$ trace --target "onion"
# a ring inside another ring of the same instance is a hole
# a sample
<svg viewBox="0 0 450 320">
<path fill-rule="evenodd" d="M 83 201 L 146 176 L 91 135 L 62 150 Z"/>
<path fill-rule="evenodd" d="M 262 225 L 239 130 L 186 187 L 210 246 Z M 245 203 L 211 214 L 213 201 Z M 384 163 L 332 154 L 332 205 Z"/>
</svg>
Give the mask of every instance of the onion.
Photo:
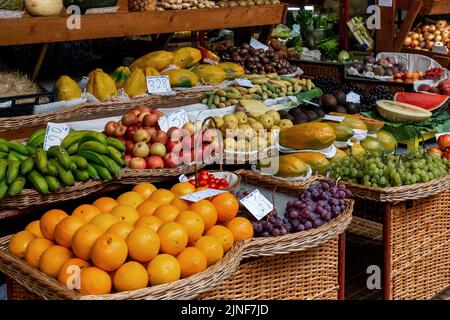
<svg viewBox="0 0 450 320">
<path fill-rule="evenodd" d="M 434 40 L 435 36 L 433 34 L 429 34 L 428 37 L 424 38 L 429 41 L 430 41 Z"/>
<path fill-rule="evenodd" d="M 420 35 L 418 33 L 414 32 L 411 37 L 412 37 L 413 40 L 417 40 L 418 39 Z"/>
<path fill-rule="evenodd" d="M 418 40 L 419 40 L 419 42 L 425 41 L 425 39 L 421 34 Z"/>
<path fill-rule="evenodd" d="M 426 44 L 424 41 L 421 41 L 419 45 L 421 48 L 424 48 Z"/>
<path fill-rule="evenodd" d="M 407 36 L 404 41 L 404 46 L 408 47 L 411 46 L 412 40 L 412 38 L 408 36 Z"/>
<path fill-rule="evenodd" d="M 448 24 L 446 20 L 440 20 L 436 22 L 436 26 L 439 28 L 444 28 L 448 26 Z"/>
<path fill-rule="evenodd" d="M 423 49 L 419 46 L 413 48 L 416 50 L 421 50 Z"/>
<path fill-rule="evenodd" d="M 426 49 L 431 50 L 433 48 L 434 44 L 434 42 L 432 41 L 427 41 L 426 44 Z"/>
<path fill-rule="evenodd" d="M 440 35 L 436 35 L 435 38 L 436 43 L 438 41 L 442 41 L 442 36 Z"/>
<path fill-rule="evenodd" d="M 430 30 L 430 26 L 428 25 L 424 25 L 423 27 L 422 25 L 422 29 L 421 27 L 422 32 L 426 32 Z"/>
<path fill-rule="evenodd" d="M 435 32 L 434 30 L 434 35 L 440 35 L 441 33 L 441 31 L 440 30 L 436 30 Z"/>
<path fill-rule="evenodd" d="M 418 47 L 419 45 L 419 41 L 417 40 L 413 40 L 412 43 L 413 48 L 414 47 Z"/>
<path fill-rule="evenodd" d="M 435 25 L 431 25 L 430 28 L 430 32 L 434 32 L 436 30 L 436 26 Z"/>
</svg>

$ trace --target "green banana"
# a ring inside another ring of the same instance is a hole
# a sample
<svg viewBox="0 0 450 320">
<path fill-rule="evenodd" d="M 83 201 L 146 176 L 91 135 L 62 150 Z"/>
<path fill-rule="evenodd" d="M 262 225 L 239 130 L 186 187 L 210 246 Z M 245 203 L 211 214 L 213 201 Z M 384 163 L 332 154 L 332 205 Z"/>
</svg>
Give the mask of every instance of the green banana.
<svg viewBox="0 0 450 320">
<path fill-rule="evenodd" d="M 5 180 L 0 180 L 0 199 L 2 199 L 6 194 L 8 190 L 8 185 L 7 185 Z"/>
<path fill-rule="evenodd" d="M 27 177 L 28 179 L 37 191 L 44 194 L 47 194 L 49 190 L 49 187 L 46 180 L 38 171 L 34 170 L 29 173 Z"/>
<path fill-rule="evenodd" d="M 0 159 L 0 181 L 1 181 L 5 178 L 8 166 L 8 160 L 4 159 Z"/>
<path fill-rule="evenodd" d="M 77 143 L 75 143 L 70 146 L 70 147 L 66 149 L 69 155 L 72 155 L 77 153 L 79 146 L 79 144 Z"/>
<path fill-rule="evenodd" d="M 85 142 L 90 141 L 96 141 L 104 145 L 106 144 L 106 137 L 103 133 L 92 131 L 88 131 L 90 132 L 85 133 L 82 137 L 78 142 L 80 146 Z"/>
<path fill-rule="evenodd" d="M 22 162 L 21 165 L 21 169 L 20 174 L 23 176 L 25 176 L 33 170 L 34 166 L 34 161 L 32 158 L 28 158 Z"/>
<path fill-rule="evenodd" d="M 28 151 L 25 145 L 18 143 L 19 142 L 9 141 L 7 145 L 10 151 L 14 151 L 25 156 L 28 155 Z"/>
<path fill-rule="evenodd" d="M 40 148 L 37 148 L 35 151 L 36 165 L 38 170 L 43 174 L 48 174 L 49 172 L 48 173 L 47 163 L 48 165 L 47 153 L 44 149 Z"/>
<path fill-rule="evenodd" d="M 8 167 L 6 173 L 6 183 L 9 185 L 11 185 L 17 178 L 19 174 L 21 161 L 9 161 L 8 163 Z"/>
<path fill-rule="evenodd" d="M 58 175 L 57 165 L 56 164 L 58 163 L 56 159 L 49 159 L 47 165 L 46 170 L 48 175 L 55 177 L 59 176 Z"/>
<path fill-rule="evenodd" d="M 116 178 L 119 178 L 121 175 L 121 166 L 118 165 L 115 161 L 108 157 L 103 155 L 99 155 L 104 158 L 102 160 L 108 164 L 106 167 Z"/>
<path fill-rule="evenodd" d="M 20 153 L 18 153 L 14 151 L 10 151 L 9 154 L 10 156 L 11 154 L 12 160 L 17 159 L 20 161 L 23 161 L 28 158 L 27 156 Z"/>
<path fill-rule="evenodd" d="M 103 156 L 95 152 L 91 151 L 83 150 L 85 151 L 79 151 L 76 155 L 80 156 L 86 159 L 88 162 L 103 166 L 104 167 L 108 167 L 109 162 L 108 164 L 107 160 L 105 163 Z"/>
<path fill-rule="evenodd" d="M 87 168 L 88 163 L 86 159 L 80 156 L 72 155 L 74 156 L 70 156 L 70 161 L 71 159 L 72 163 L 75 163 L 77 167 L 77 169 L 83 169 L 83 170 Z"/>
<path fill-rule="evenodd" d="M 69 170 L 65 170 L 59 162 L 55 162 L 55 166 L 57 167 L 58 173 L 59 176 L 61 181 L 66 185 L 70 186 L 74 184 L 75 183 L 75 179 L 71 171 Z"/>
<path fill-rule="evenodd" d="M 0 151 L 0 159 L 6 159 L 8 157 L 9 153 Z"/>
<path fill-rule="evenodd" d="M 88 141 L 81 144 L 79 144 L 79 148 L 77 149 L 80 151 L 92 151 L 101 154 L 108 154 L 107 146 L 97 141 Z"/>
<path fill-rule="evenodd" d="M 112 177 L 110 172 L 107 168 L 97 164 L 93 163 L 92 164 L 92 165 L 96 170 L 98 174 L 102 179 L 107 180 L 112 180 Z"/>
<path fill-rule="evenodd" d="M 112 147 L 121 152 L 121 153 L 125 153 L 126 149 L 124 143 L 122 143 L 119 139 L 112 137 L 107 137 L 106 139 L 106 143 L 107 145 Z"/>
<path fill-rule="evenodd" d="M 77 170 L 77 165 L 75 163 L 71 162 L 71 165 L 70 170 L 73 171 Z"/>
<path fill-rule="evenodd" d="M 90 176 L 88 172 L 89 171 L 83 170 L 78 170 L 78 169 L 74 171 L 75 176 L 76 180 L 81 181 L 85 181 L 89 180 Z"/>
<path fill-rule="evenodd" d="M 7 157 L 6 159 L 10 161 L 21 161 L 21 159 L 16 156 L 18 154 L 14 152 L 10 152 Z"/>
<path fill-rule="evenodd" d="M 113 147 L 112 146 L 108 146 L 107 148 L 108 152 L 108 156 L 118 164 L 118 165 L 122 167 L 125 163 L 122 153 Z"/>
<path fill-rule="evenodd" d="M 3 152 L 7 153 L 9 152 L 8 141 L 3 139 L 0 139 L 0 151 Z"/>
<path fill-rule="evenodd" d="M 12 196 L 16 196 L 16 195 L 20 194 L 24 187 L 26 182 L 26 180 L 23 176 L 19 177 L 9 186 L 8 193 L 9 194 Z"/>
<path fill-rule="evenodd" d="M 88 163 L 86 170 L 88 173 L 90 178 L 94 180 L 99 180 L 100 178 L 100 177 L 97 171 L 94 166 Z"/>
<path fill-rule="evenodd" d="M 82 137 L 89 131 L 81 130 L 79 131 L 71 131 L 62 141 L 60 145 L 61 148 L 67 149 L 71 147 L 73 145 L 79 142 Z"/>
<path fill-rule="evenodd" d="M 37 148 L 35 147 L 41 147 L 43 146 L 46 132 L 46 128 L 41 128 L 34 132 L 27 141 L 27 145 L 30 146 Z"/>
<path fill-rule="evenodd" d="M 29 157 L 30 156 L 34 156 L 35 152 L 35 147 L 29 145 L 25 145 L 26 150 L 27 149 Z"/>
<path fill-rule="evenodd" d="M 58 179 L 52 176 L 44 176 L 45 179 L 47 183 L 49 190 L 53 192 L 58 191 L 61 187 L 61 186 Z"/>
<path fill-rule="evenodd" d="M 56 158 L 60 148 L 59 146 L 52 146 L 48 148 L 47 152 L 47 156 L 50 158 Z"/>
<path fill-rule="evenodd" d="M 69 170 L 73 169 L 72 168 L 72 165 L 69 154 L 68 154 L 66 150 L 62 148 L 60 148 L 58 152 L 56 154 L 57 159 L 64 169 Z"/>
</svg>

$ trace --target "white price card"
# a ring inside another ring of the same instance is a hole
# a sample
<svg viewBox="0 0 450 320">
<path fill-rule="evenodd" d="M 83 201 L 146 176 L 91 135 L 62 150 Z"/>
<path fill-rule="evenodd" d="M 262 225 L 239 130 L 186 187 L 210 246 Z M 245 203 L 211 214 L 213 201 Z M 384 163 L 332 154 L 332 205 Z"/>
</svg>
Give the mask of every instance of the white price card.
<svg viewBox="0 0 450 320">
<path fill-rule="evenodd" d="M 246 207 L 246 208 L 257 220 L 261 219 L 273 210 L 273 204 L 266 198 L 262 195 L 258 189 L 256 189 L 239 201 Z"/>
<path fill-rule="evenodd" d="M 235 83 L 242 87 L 246 87 L 251 88 L 253 87 L 253 85 L 251 81 L 246 79 L 237 79 L 236 78 Z"/>
<path fill-rule="evenodd" d="M 161 130 L 165 132 L 166 132 L 172 127 L 183 128 L 184 124 L 188 122 L 188 116 L 185 110 L 181 109 L 180 110 L 167 114 L 163 116 L 158 119 L 158 124 Z"/>
<path fill-rule="evenodd" d="M 259 41 L 253 38 L 251 38 L 250 42 L 250 46 L 254 48 L 255 49 L 264 49 L 262 50 L 266 51 L 270 48 Z"/>
<path fill-rule="evenodd" d="M 189 181 L 186 175 L 182 174 L 183 175 L 180 175 L 178 179 L 180 183 L 181 182 L 187 182 Z"/>
<path fill-rule="evenodd" d="M 334 122 L 341 122 L 346 118 L 343 116 L 337 116 L 326 114 L 323 118 L 323 120 L 333 121 Z"/>
<path fill-rule="evenodd" d="M 148 93 L 164 93 L 171 92 L 171 88 L 168 76 L 146 76 L 147 84 Z"/>
<path fill-rule="evenodd" d="M 210 189 L 207 189 L 185 195 L 179 198 L 181 199 L 192 202 L 197 202 L 204 199 L 215 196 L 219 195 L 219 194 L 227 192 L 227 191 L 222 190 Z"/>
<path fill-rule="evenodd" d="M 79 83 L 79 85 L 81 89 L 85 89 L 86 88 L 89 81 L 89 77 L 85 76 L 83 76 Z"/>
<path fill-rule="evenodd" d="M 378 0 L 378 6 L 391 7 L 392 7 L 392 0 Z"/>
<path fill-rule="evenodd" d="M 67 136 L 70 130 L 70 126 L 68 124 L 64 123 L 50 123 L 50 121 L 47 125 L 43 148 L 44 150 L 48 150 L 50 147 L 55 146 L 59 146 L 64 138 Z"/>
<path fill-rule="evenodd" d="M 351 91 L 347 94 L 346 98 L 346 102 L 359 104 L 360 102 L 360 95 L 357 94 L 352 91 Z"/>
</svg>

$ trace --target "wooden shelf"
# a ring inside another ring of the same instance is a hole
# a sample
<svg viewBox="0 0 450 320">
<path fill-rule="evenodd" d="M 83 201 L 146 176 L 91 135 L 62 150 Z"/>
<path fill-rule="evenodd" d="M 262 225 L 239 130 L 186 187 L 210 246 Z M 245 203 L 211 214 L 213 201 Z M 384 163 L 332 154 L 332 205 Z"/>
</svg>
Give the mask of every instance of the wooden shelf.
<svg viewBox="0 0 450 320">
<path fill-rule="evenodd" d="M 420 11 L 421 14 L 431 15 L 450 14 L 450 0 L 422 0 L 423 5 Z M 403 10 L 407 10 L 410 8 L 411 0 L 397 0 L 397 6 L 398 8 Z"/>
<path fill-rule="evenodd" d="M 131 36 L 170 33 L 181 31 L 195 31 L 226 28 L 236 28 L 254 26 L 275 25 L 284 22 L 287 8 L 285 4 L 274 5 L 212 9 L 182 10 L 175 10 L 159 12 L 118 12 L 113 14 L 93 15 L 81 15 L 81 28 L 71 30 L 67 28 L 66 23 L 67 17 L 62 16 L 52 17 L 24 17 L 20 19 L 0 19 L 0 45 L 13 45 L 45 43 Z"/>
</svg>

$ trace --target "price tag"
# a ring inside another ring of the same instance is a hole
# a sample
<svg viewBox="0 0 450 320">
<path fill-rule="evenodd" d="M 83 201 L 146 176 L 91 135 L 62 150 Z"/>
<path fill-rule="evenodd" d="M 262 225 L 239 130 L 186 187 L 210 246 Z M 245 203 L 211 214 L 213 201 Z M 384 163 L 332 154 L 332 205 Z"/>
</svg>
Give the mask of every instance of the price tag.
<svg viewBox="0 0 450 320">
<path fill-rule="evenodd" d="M 244 79 L 236 79 L 235 82 L 237 84 L 240 86 L 245 87 L 252 88 L 253 86 L 252 82 L 250 80 Z"/>
<path fill-rule="evenodd" d="M 379 6 L 390 7 L 392 7 L 392 0 L 379 0 L 378 3 Z"/>
<path fill-rule="evenodd" d="M 264 49 L 262 50 L 267 51 L 269 49 L 268 46 L 265 45 L 257 40 L 253 38 L 251 38 L 250 42 L 250 46 L 256 49 Z"/>
<path fill-rule="evenodd" d="M 347 94 L 346 99 L 347 102 L 359 104 L 360 102 L 360 95 L 357 94 L 352 91 Z"/>
<path fill-rule="evenodd" d="M 79 83 L 79 85 L 81 89 L 85 89 L 86 88 L 89 81 L 89 77 L 85 76 L 83 76 Z"/>
<path fill-rule="evenodd" d="M 171 88 L 168 76 L 146 76 L 148 93 L 164 93 L 171 92 Z"/>
<path fill-rule="evenodd" d="M 64 123 L 50 123 L 50 121 L 47 125 L 43 148 L 44 150 L 48 150 L 51 146 L 59 146 L 64 138 L 67 136 L 70 130 L 70 126 L 68 124 Z"/>
<path fill-rule="evenodd" d="M 167 132 L 171 127 L 175 127 L 179 128 L 183 127 L 186 122 L 188 122 L 188 117 L 186 112 L 182 109 L 179 110 L 168 114 L 167 114 L 163 116 L 158 119 L 158 124 L 161 130 L 165 132 Z"/>
<path fill-rule="evenodd" d="M 240 201 L 246 208 L 257 220 L 261 219 L 273 210 L 273 204 L 266 198 L 262 195 L 258 189 L 257 189 L 252 192 L 242 199 Z"/>
<path fill-rule="evenodd" d="M 323 118 L 323 120 L 333 121 L 334 122 L 341 122 L 346 118 L 343 116 L 337 116 L 326 114 Z"/>
<path fill-rule="evenodd" d="M 186 175 L 182 174 L 183 175 L 180 175 L 178 180 L 180 181 L 178 182 L 188 182 L 189 180 Z"/>
<path fill-rule="evenodd" d="M 367 130 L 353 129 L 354 137 L 353 135 L 352 140 L 356 140 L 361 141 L 366 139 L 368 132 Z"/>
<path fill-rule="evenodd" d="M 207 189 L 185 195 L 179 198 L 181 199 L 192 202 L 197 202 L 204 199 L 218 195 L 227 191 L 222 190 L 210 189 Z"/>
</svg>

